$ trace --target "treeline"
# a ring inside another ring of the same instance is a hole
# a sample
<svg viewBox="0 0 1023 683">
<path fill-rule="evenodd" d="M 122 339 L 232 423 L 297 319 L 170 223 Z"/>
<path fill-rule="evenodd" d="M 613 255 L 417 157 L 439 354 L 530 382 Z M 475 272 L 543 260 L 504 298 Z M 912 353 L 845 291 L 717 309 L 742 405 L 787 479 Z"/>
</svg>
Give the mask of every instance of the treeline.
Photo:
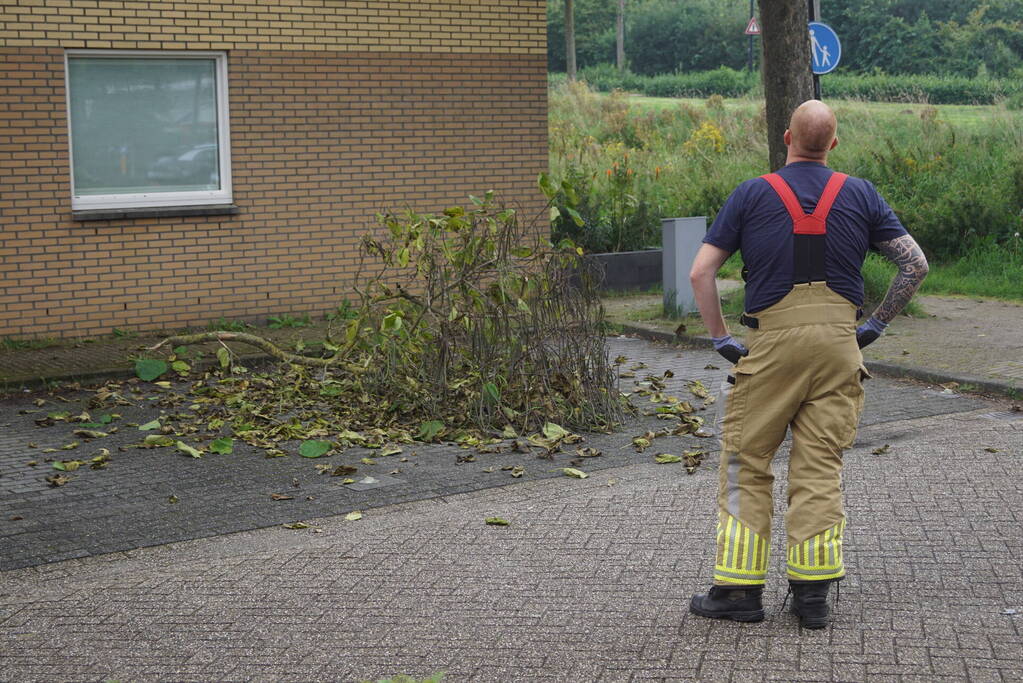
<svg viewBox="0 0 1023 683">
<path fill-rule="evenodd" d="M 919 102 L 933 104 L 994 104 L 1004 101 L 1009 109 L 1023 109 L 1023 79 L 1007 78 L 970 78 L 958 76 L 860 74 L 835 72 L 822 77 L 823 96 L 830 99 L 851 99 L 880 102 Z M 622 73 L 608 63 L 579 70 L 578 77 L 595 90 L 606 92 L 618 90 L 656 97 L 709 97 L 716 94 L 725 97 L 761 96 L 762 86 L 758 74 L 722 67 L 712 70 L 687 73 L 670 73 L 648 76 L 628 72 Z M 550 76 L 553 85 L 565 79 L 563 74 Z"/>
<path fill-rule="evenodd" d="M 842 41 L 843 52 L 840 72 L 946 75 L 968 78 L 987 77 L 1023 79 L 1023 0 L 827 0 L 822 9 L 823 20 L 834 28 Z M 642 75 L 712 70 L 722 66 L 738 70 L 747 64 L 747 39 L 742 33 L 750 17 L 748 0 L 627 0 L 625 14 L 625 52 L 629 71 Z M 580 68 L 615 62 L 617 0 L 574 0 L 577 62 Z M 548 70 L 565 71 L 564 0 L 548 0 Z M 753 53 L 758 59 L 759 43 Z"/>
</svg>

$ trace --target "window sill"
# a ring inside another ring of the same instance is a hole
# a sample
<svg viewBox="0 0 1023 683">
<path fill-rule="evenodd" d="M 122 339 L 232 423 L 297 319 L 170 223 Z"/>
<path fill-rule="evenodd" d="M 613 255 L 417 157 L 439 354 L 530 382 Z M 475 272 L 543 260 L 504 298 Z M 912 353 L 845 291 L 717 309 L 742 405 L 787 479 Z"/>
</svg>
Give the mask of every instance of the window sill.
<svg viewBox="0 0 1023 683">
<path fill-rule="evenodd" d="M 232 204 L 220 205 L 180 206 L 116 209 L 101 209 L 72 211 L 72 220 L 80 221 L 117 220 L 139 218 L 185 217 L 198 217 L 228 215 L 235 215 L 240 213 L 239 206 Z"/>
</svg>

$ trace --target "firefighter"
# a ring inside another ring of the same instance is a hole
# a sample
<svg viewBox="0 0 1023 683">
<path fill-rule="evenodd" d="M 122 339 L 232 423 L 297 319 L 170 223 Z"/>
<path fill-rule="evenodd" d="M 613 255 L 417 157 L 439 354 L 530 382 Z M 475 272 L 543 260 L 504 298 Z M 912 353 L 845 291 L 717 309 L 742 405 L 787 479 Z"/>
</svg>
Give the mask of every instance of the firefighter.
<svg viewBox="0 0 1023 683">
<path fill-rule="evenodd" d="M 828 622 L 827 598 L 830 585 L 844 577 L 843 540 L 846 523 L 841 496 L 842 451 L 853 444 L 863 402 L 862 381 L 868 377 L 860 349 L 877 339 L 914 294 L 929 269 L 923 252 L 870 182 L 833 171 L 826 165 L 828 154 L 838 144 L 836 116 L 826 104 L 812 99 L 797 107 L 783 136 L 787 149 L 786 165 L 776 173 L 745 181 L 732 193 L 717 216 L 694 261 L 690 276 L 699 311 L 719 353 L 733 364 L 722 406 L 719 512 L 713 586 L 708 593 L 693 596 L 689 609 L 699 616 L 746 621 L 763 620 L 762 591 L 767 577 L 773 505 L 771 460 L 790 428 L 792 439 L 788 477 L 787 566 L 794 611 L 804 628 L 823 628 Z M 744 344 L 730 335 L 722 315 L 715 277 L 722 264 L 736 249 L 742 252 L 746 308 L 739 322 L 747 327 Z M 898 271 L 882 303 L 865 322 L 859 322 L 864 296 L 861 268 L 868 249 L 873 247 L 897 265 Z"/>
</svg>

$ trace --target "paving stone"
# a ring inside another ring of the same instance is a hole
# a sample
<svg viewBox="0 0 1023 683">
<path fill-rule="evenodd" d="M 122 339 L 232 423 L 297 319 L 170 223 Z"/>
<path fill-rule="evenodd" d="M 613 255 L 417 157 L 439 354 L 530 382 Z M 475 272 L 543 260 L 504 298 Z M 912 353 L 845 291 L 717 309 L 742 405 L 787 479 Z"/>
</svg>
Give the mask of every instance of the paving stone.
<svg viewBox="0 0 1023 683">
<path fill-rule="evenodd" d="M 779 611 L 785 593 L 783 548 L 773 547 L 764 623 L 742 624 L 702 619 L 687 613 L 688 596 L 709 584 L 717 478 L 713 457 L 691 477 L 678 467 L 656 465 L 627 446 L 634 424 L 621 435 L 586 437 L 605 451 L 585 481 L 545 473 L 559 462 L 528 460 L 526 481 L 494 480 L 478 470 L 509 455 L 455 465 L 458 450 L 434 445 L 421 450 L 417 477 L 355 497 L 297 458 L 187 458 L 152 452 L 121 454 L 106 471 L 89 472 L 62 489 L 41 488 L 12 502 L 1 496 L 0 537 L 5 561 L 40 561 L 50 554 L 118 548 L 120 552 L 4 571 L 0 585 L 0 638 L 5 680 L 375 680 L 404 672 L 421 678 L 444 671 L 448 680 L 908 681 L 913 680 L 1020 680 L 1021 619 L 1001 613 L 1015 601 L 1023 578 L 1013 534 L 1023 522 L 1023 438 L 1016 422 L 981 418 L 1005 404 L 924 394 L 920 385 L 874 379 L 868 385 L 868 409 L 857 445 L 846 454 L 847 576 L 832 627 L 816 632 L 802 631 L 792 613 Z M 682 380 L 720 378 L 704 368 L 713 356 L 621 341 L 622 352 L 676 373 L 672 391 L 683 393 Z M 775 460 L 777 511 L 784 511 L 785 446 Z M 293 477 L 300 481 L 300 501 L 270 501 L 269 491 L 290 490 Z M 7 463 L 21 461 L 0 448 L 0 486 L 5 485 Z M 281 528 L 296 515 L 322 532 Z M 488 527 L 482 520 L 496 514 L 510 520 L 508 528 Z M 26 513 L 27 524 L 15 532 L 7 515 Z M 357 523 L 342 519 L 356 504 L 365 514 Z M 780 513 L 775 519 L 774 538 L 783 538 Z M 892 446 L 883 456 L 870 453 L 885 442 Z M 189 539 L 166 546 L 167 536 Z M 180 503 L 162 502 L 172 492 Z"/>
</svg>

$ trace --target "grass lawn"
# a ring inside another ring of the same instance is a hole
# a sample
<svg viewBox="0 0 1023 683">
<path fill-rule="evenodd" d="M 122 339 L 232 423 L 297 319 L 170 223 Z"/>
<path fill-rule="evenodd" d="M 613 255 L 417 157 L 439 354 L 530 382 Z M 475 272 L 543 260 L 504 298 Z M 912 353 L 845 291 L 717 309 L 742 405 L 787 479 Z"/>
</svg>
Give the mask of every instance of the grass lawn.
<svg viewBox="0 0 1023 683">
<path fill-rule="evenodd" d="M 979 130 L 991 123 L 992 119 L 1011 121 L 1023 126 L 1023 111 L 1012 112 L 999 105 L 929 105 L 918 103 L 900 103 L 872 102 L 852 100 L 827 100 L 825 91 L 824 96 L 828 104 L 834 109 L 841 120 L 842 114 L 851 110 L 874 113 L 885 116 L 900 115 L 920 115 L 924 110 L 932 108 L 937 110 L 941 119 L 959 128 Z M 674 108 L 683 103 L 693 107 L 702 107 L 706 102 L 706 98 L 672 98 L 629 95 L 629 103 L 639 107 L 661 110 Z M 722 101 L 726 110 L 737 111 L 754 112 L 763 107 L 763 100 L 746 98 L 726 98 Z"/>
</svg>

